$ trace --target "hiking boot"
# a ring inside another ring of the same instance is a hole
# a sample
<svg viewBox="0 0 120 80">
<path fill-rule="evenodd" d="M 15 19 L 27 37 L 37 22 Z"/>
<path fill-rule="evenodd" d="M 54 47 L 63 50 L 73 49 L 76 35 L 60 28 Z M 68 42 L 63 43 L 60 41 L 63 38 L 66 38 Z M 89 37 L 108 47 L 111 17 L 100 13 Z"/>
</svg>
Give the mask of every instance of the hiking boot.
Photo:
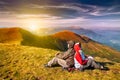
<svg viewBox="0 0 120 80">
<path fill-rule="evenodd" d="M 85 68 L 86 67 L 81 66 L 77 69 L 82 72 L 83 72 Z"/>
<path fill-rule="evenodd" d="M 103 68 L 102 66 L 100 70 L 109 70 L 109 68 L 103 66 Z"/>
<path fill-rule="evenodd" d="M 66 67 L 62 67 L 62 70 L 68 70 L 68 68 Z"/>
<path fill-rule="evenodd" d="M 79 71 L 83 72 L 84 70 L 84 68 L 79 68 Z"/>
<path fill-rule="evenodd" d="M 44 64 L 44 67 L 46 67 L 50 68 L 52 66 L 47 65 L 49 64 Z"/>
<path fill-rule="evenodd" d="M 76 68 L 68 68 L 68 72 L 73 72 L 75 69 Z"/>
<path fill-rule="evenodd" d="M 101 70 L 105 67 L 101 65 L 100 68 Z"/>
</svg>

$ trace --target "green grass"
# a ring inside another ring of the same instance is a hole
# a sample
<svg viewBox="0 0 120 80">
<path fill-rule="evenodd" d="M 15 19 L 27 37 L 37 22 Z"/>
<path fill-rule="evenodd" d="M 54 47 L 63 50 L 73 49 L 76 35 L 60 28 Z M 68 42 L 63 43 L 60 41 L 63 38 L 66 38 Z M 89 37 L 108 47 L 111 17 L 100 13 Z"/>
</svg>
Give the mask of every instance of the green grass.
<svg viewBox="0 0 120 80">
<path fill-rule="evenodd" d="M 21 28 L 20 28 L 14 27 L 16 28 L 0 28 L 0 43 L 4 43 L 15 44 L 19 44 L 23 45 L 32 46 L 46 48 L 58 50 L 65 50 L 65 47 L 63 46 L 67 46 L 66 45 L 65 41 L 58 39 L 54 38 L 51 36 L 39 36 L 32 33 L 28 31 Z"/>
<path fill-rule="evenodd" d="M 56 52 L 58 52 L 58 51 L 50 49 L 39 48 L 26 46 L 14 45 L 4 44 L 0 44 L 0 80 L 120 80 L 120 63 L 115 62 L 108 60 L 105 58 L 96 57 L 95 59 L 100 62 L 104 62 L 106 65 L 110 70 L 108 71 L 101 71 L 96 69 L 94 70 L 86 70 L 83 72 L 76 71 L 72 72 L 62 71 L 61 67 L 48 68 L 44 68 L 44 66 L 43 65 L 49 61 L 49 60 L 53 58 Z"/>
<path fill-rule="evenodd" d="M 22 36 L 23 40 L 21 42 L 22 45 L 32 46 L 46 48 L 57 50 L 65 50 L 65 47 L 63 46 L 67 46 L 66 45 L 65 41 L 55 38 L 51 36 L 38 36 L 33 34 L 28 31 L 21 29 L 20 28 L 20 32 Z"/>
</svg>

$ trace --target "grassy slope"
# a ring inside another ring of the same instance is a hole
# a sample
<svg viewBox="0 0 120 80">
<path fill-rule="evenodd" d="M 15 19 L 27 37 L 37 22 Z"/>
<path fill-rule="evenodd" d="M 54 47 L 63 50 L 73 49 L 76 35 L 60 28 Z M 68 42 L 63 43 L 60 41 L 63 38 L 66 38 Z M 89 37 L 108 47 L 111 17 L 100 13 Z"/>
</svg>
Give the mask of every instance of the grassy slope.
<svg viewBox="0 0 120 80">
<path fill-rule="evenodd" d="M 62 71 L 60 67 L 48 68 L 44 68 L 43 65 L 44 64 L 52 58 L 57 51 L 55 50 L 40 48 L 24 46 L 17 45 L 1 44 L 0 45 L 0 80 L 11 80 L 9 79 L 16 80 L 120 80 L 120 63 L 115 63 L 117 62 L 110 61 L 104 58 L 96 57 L 95 59 L 100 62 L 104 62 L 106 65 L 111 70 L 107 71 L 102 71 L 95 69 L 97 70 L 87 70 L 83 72 L 76 71 L 72 73 L 70 73 L 66 71 Z"/>
<path fill-rule="evenodd" d="M 114 49 L 99 43 L 94 41 L 87 37 L 83 35 L 79 35 L 69 31 L 62 31 L 60 32 L 59 32 L 55 34 L 53 34 L 53 37 L 63 40 L 73 40 L 77 42 L 81 42 L 82 43 L 82 47 L 85 53 L 86 54 L 94 56 L 104 57 L 110 59 L 110 60 L 114 60 L 120 62 L 120 52 L 116 50 L 114 50 Z"/>
<path fill-rule="evenodd" d="M 65 50 L 65 46 L 64 48 L 65 44 L 64 46 L 65 41 L 51 37 L 52 36 L 38 36 L 33 34 L 28 31 L 21 29 L 20 28 L 20 32 L 22 36 L 23 40 L 21 43 L 22 45 L 33 46 L 45 48 L 48 48 L 56 50 Z"/>
<path fill-rule="evenodd" d="M 21 33 L 20 33 L 18 28 L 1 28 L 0 31 L 0 42 L 3 43 L 8 43 L 21 44 L 19 43 L 23 40 L 22 39 Z"/>
<path fill-rule="evenodd" d="M 79 35 L 69 31 L 65 31 L 59 32 L 50 36 L 37 36 L 33 34 L 28 31 L 18 28 L 2 28 L 4 29 L 0 29 L 0 42 L 6 43 L 4 42 L 11 43 L 17 43 L 28 46 L 34 46 L 39 47 L 52 49 L 57 50 L 65 50 L 66 46 L 66 42 L 64 41 L 69 40 L 73 40 L 77 42 L 81 42 L 82 44 L 83 49 L 86 55 L 87 54 L 94 56 L 105 57 L 111 60 L 120 61 L 120 52 L 117 51 L 109 47 L 98 43 L 92 40 L 87 37 L 86 37 L 83 35 Z"/>
<path fill-rule="evenodd" d="M 58 50 L 65 50 L 65 46 L 64 48 L 65 44 L 64 43 L 66 42 L 52 37 L 50 36 L 40 36 L 42 37 L 33 34 L 26 30 L 19 28 L 1 28 L 0 31 L 0 43 L 5 43 L 16 44 L 20 44 L 30 46 L 34 46 L 38 47 L 47 48 Z"/>
</svg>

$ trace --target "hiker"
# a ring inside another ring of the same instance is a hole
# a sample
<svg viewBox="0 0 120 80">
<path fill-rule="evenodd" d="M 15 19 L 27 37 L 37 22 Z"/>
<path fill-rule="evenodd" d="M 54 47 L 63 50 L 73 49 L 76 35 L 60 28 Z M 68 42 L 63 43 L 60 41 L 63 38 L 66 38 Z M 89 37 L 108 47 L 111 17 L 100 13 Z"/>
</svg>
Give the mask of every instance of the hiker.
<svg viewBox="0 0 120 80">
<path fill-rule="evenodd" d="M 74 47 L 75 53 L 74 58 L 74 62 L 75 64 L 74 65 L 77 70 L 83 71 L 85 69 L 90 68 L 101 69 L 101 70 L 105 68 L 101 65 L 95 62 L 92 56 L 85 56 L 81 48 L 81 43 L 75 43 Z"/>
<path fill-rule="evenodd" d="M 73 46 L 74 48 L 74 43 L 75 42 L 71 41 L 66 42 L 68 43 L 68 50 L 65 52 L 57 53 L 55 57 L 46 64 L 45 63 L 45 67 L 51 67 L 57 64 L 61 66 L 62 66 L 63 69 L 67 69 L 74 66 L 74 56 L 75 52 Z"/>
</svg>

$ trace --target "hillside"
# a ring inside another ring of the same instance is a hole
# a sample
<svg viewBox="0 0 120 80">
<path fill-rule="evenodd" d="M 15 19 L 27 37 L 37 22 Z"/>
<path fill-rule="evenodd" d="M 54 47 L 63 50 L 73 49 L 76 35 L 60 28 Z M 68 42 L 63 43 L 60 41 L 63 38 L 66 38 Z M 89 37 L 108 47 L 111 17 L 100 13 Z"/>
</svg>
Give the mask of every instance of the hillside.
<svg viewBox="0 0 120 80">
<path fill-rule="evenodd" d="M 79 35 L 73 32 L 67 30 L 63 30 L 65 31 L 58 32 L 52 35 L 53 37 L 58 38 L 64 40 L 68 41 L 66 40 L 72 40 L 77 42 L 78 41 L 82 43 L 85 43 L 86 41 L 86 43 L 90 41 L 94 41 L 89 38 L 82 35 Z"/>
<path fill-rule="evenodd" d="M 62 31 L 55 34 L 53 34 L 53 38 L 54 37 L 58 39 L 65 40 L 72 40 L 77 42 L 81 42 L 82 43 L 82 47 L 85 53 L 85 54 L 89 54 L 93 56 L 98 56 L 107 58 L 113 60 L 120 61 L 120 52 L 115 50 L 115 49 L 112 48 L 99 43 L 94 41 L 91 39 L 83 35 L 79 35 L 75 33 L 65 30 L 66 31 Z"/>
<path fill-rule="evenodd" d="M 21 40 L 22 42 L 22 37 L 20 31 L 19 33 L 19 28 L 0 28 L 0 43 L 11 43 L 12 45 L 12 43 L 16 44 L 20 44 Z"/>
<path fill-rule="evenodd" d="M 38 36 L 33 34 L 28 31 L 21 29 L 19 30 L 22 36 L 23 41 L 22 39 L 21 44 L 21 45 L 32 46 L 46 48 L 57 50 L 64 50 L 67 48 L 63 47 L 66 45 L 65 44 L 64 45 L 65 41 L 58 39 L 55 38 L 50 36 Z"/>
<path fill-rule="evenodd" d="M 49 28 L 41 28 L 35 32 L 35 34 L 40 35 L 48 35 L 53 34 L 57 32 L 63 31 L 64 30 L 68 30 L 73 32 L 77 34 L 84 35 L 90 38 L 91 38 L 91 39 L 104 44 L 120 51 L 120 38 L 117 36 L 120 36 L 120 30 L 119 29 L 117 30 L 113 30 L 115 29 L 111 30 L 107 29 L 107 30 L 102 29 L 104 30 L 96 29 L 86 29 L 75 26 L 70 26 L 72 27 L 63 27 Z"/>
<path fill-rule="evenodd" d="M 52 36 L 39 36 L 35 35 L 28 31 L 20 28 L 15 27 L 17 28 L 1 28 L 0 31 L 0 43 L 7 43 L 20 45 L 21 43 L 21 45 L 32 46 L 40 47 L 44 48 L 48 48 L 58 50 L 65 50 L 65 47 L 63 46 L 67 45 L 63 43 L 65 43 L 65 41 L 51 37 Z"/>
<path fill-rule="evenodd" d="M 4 44 L 0 43 L 0 80 L 90 80 L 88 79 L 95 80 L 120 80 L 120 63 L 118 63 L 108 60 L 105 58 L 95 57 L 95 61 L 96 60 L 103 63 L 103 64 L 111 70 L 107 71 L 101 71 L 96 69 L 94 70 L 86 70 L 83 72 L 76 71 L 72 72 L 62 71 L 61 67 L 48 68 L 44 68 L 44 66 L 43 65 L 50 60 L 54 56 L 57 51 L 56 50 L 40 48 L 27 46 L 14 45 L 8 44 Z"/>
<path fill-rule="evenodd" d="M 119 80 L 120 72 L 120 63 L 120 52 L 117 51 L 109 47 L 94 41 L 84 35 L 79 35 L 75 33 L 68 31 L 63 31 L 56 33 L 52 35 L 46 36 L 37 36 L 33 34 L 28 31 L 24 30 L 20 28 L 8 28 L 4 29 L 0 29 L 0 80 L 90 80 L 88 79 L 95 80 Z M 44 64 L 48 62 L 49 60 L 53 58 L 56 53 L 61 50 L 65 50 L 66 46 L 66 41 L 69 40 L 73 40 L 77 42 L 81 42 L 82 43 L 82 47 L 85 53 L 85 54 L 92 55 L 95 59 L 96 61 L 100 62 L 110 69 L 109 71 L 101 71 L 96 69 L 94 70 L 86 70 L 83 72 L 75 71 L 71 73 L 66 71 L 62 71 L 61 67 L 48 68 L 44 68 Z"/>
<path fill-rule="evenodd" d="M 33 34 L 26 30 L 19 28 L 7 28 L 3 29 L 0 29 L 0 35 L 3 35 L 1 36 L 0 37 L 1 40 L 0 43 L 10 43 L 14 44 L 14 43 L 16 44 L 28 46 L 33 46 L 38 47 L 51 49 L 58 50 L 66 50 L 66 44 L 67 46 L 66 41 L 71 40 L 78 42 L 81 42 L 82 43 L 82 47 L 85 53 L 86 54 L 94 56 L 97 56 L 109 59 L 110 60 L 112 60 L 120 62 L 120 52 L 117 51 L 109 47 L 94 41 L 91 39 L 83 35 L 79 35 L 70 31 L 67 30 L 56 33 L 52 35 L 46 36 L 38 36 Z"/>
</svg>

